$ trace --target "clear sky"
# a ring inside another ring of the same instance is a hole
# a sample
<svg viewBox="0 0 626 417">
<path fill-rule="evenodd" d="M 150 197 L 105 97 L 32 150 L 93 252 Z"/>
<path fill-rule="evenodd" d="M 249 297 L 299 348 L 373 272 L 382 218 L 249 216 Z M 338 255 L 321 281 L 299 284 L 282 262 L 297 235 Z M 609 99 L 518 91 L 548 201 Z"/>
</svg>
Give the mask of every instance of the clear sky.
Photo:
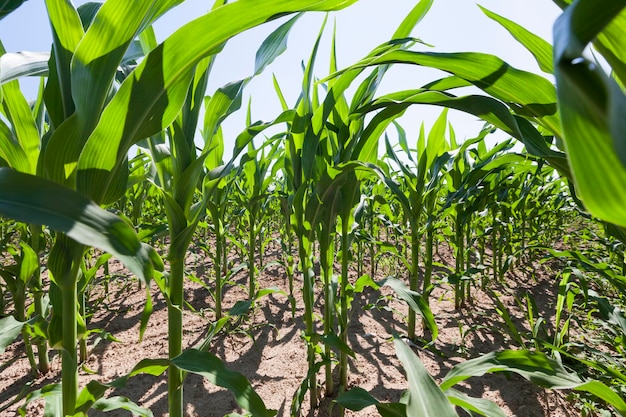
<svg viewBox="0 0 626 417">
<path fill-rule="evenodd" d="M 436 0 L 430 12 L 411 34 L 434 46 L 431 50 L 439 52 L 477 51 L 496 55 L 515 67 L 541 73 L 532 57 L 502 28 L 483 14 L 476 3 L 465 0 Z M 361 0 L 346 9 L 331 14 L 319 52 L 316 74 L 320 79 L 328 74 L 328 60 L 333 23 L 337 24 L 337 54 L 340 68 L 357 61 L 378 45 L 388 40 L 402 20 L 417 2 L 406 0 Z M 309 13 L 302 17 L 293 28 L 289 40 L 287 51 L 247 86 L 246 97 L 252 96 L 252 120 L 271 120 L 281 111 L 272 84 L 272 73 L 276 75 L 290 105 L 294 105 L 300 91 L 302 75 L 300 62 L 307 61 L 324 17 L 324 13 Z M 50 51 L 50 31 L 43 0 L 28 0 L 17 11 L 0 21 L 0 39 L 7 51 Z M 253 74 L 255 52 L 265 37 L 285 19 L 281 19 L 244 33 L 232 39 L 218 56 L 209 86 L 209 94 L 221 85 Z M 561 11 L 549 0 L 482 0 L 479 4 L 522 25 L 550 42 L 552 38 L 552 24 Z M 379 91 L 383 93 L 419 87 L 427 82 L 441 77 L 443 73 L 425 68 L 412 66 L 396 66 L 387 73 Z M 158 40 L 162 41 L 178 27 L 206 12 L 213 2 L 208 0 L 188 0 L 161 18 L 155 25 Z M 422 121 L 429 127 L 442 109 L 432 106 L 419 106 L 412 109 L 403 116 L 401 123 L 409 133 L 414 135 Z M 473 137 L 483 124 L 473 117 L 456 112 L 450 116 L 458 138 Z M 227 140 L 232 140 L 244 127 L 245 111 L 225 121 L 224 129 Z M 33 87 L 23 83 L 27 97 L 34 94 Z M 86 1 L 74 1 L 75 6 Z M 227 144 L 227 153 L 233 146 Z"/>
</svg>

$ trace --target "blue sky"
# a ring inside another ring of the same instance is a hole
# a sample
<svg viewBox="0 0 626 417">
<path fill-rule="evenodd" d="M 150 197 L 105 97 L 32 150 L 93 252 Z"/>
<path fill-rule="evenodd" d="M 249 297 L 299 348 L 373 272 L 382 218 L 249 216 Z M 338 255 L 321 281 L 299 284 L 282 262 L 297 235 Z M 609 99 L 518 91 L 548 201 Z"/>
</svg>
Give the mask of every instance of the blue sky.
<svg viewBox="0 0 626 417">
<path fill-rule="evenodd" d="M 433 51 L 444 52 L 477 51 L 497 55 L 515 67 L 535 72 L 540 72 L 532 57 L 502 28 L 483 14 L 476 3 L 463 0 L 436 0 L 430 12 L 411 34 L 434 46 Z M 320 49 L 316 75 L 321 78 L 328 74 L 328 59 L 333 23 L 337 24 L 337 54 L 340 68 L 357 61 L 378 45 L 388 40 L 399 24 L 416 2 L 405 0 L 361 0 L 346 9 L 331 14 Z M 307 60 L 324 18 L 324 13 L 309 13 L 302 17 L 292 29 L 287 51 L 248 85 L 246 97 L 251 96 L 253 120 L 271 120 L 281 111 L 272 84 L 272 74 L 276 75 L 289 103 L 294 105 L 300 90 L 302 73 L 300 63 Z M 50 31 L 43 0 L 29 0 L 17 11 L 0 22 L 0 38 L 8 52 L 25 51 L 48 51 L 50 43 Z M 246 32 L 231 40 L 217 58 L 209 87 L 209 94 L 221 85 L 249 76 L 254 72 L 254 55 L 262 40 L 284 20 L 280 20 Z M 549 0 L 483 0 L 479 4 L 522 25 L 548 41 L 552 40 L 552 24 L 561 11 Z M 427 82 L 441 77 L 441 72 L 419 67 L 397 66 L 388 72 L 379 92 L 384 93 L 418 87 Z M 213 2 L 205 0 L 188 0 L 160 19 L 155 25 L 158 41 L 163 40 L 178 27 L 206 12 Z M 400 121 L 410 135 L 414 135 L 423 120 L 428 129 L 441 110 L 437 107 L 419 106 L 409 110 Z M 473 117 L 455 112 L 450 117 L 459 138 L 473 137 L 483 124 Z M 225 139 L 232 140 L 244 128 L 245 112 L 239 112 L 224 123 Z M 22 83 L 27 96 L 34 94 L 33 83 Z M 78 5 L 86 1 L 74 1 Z"/>
</svg>

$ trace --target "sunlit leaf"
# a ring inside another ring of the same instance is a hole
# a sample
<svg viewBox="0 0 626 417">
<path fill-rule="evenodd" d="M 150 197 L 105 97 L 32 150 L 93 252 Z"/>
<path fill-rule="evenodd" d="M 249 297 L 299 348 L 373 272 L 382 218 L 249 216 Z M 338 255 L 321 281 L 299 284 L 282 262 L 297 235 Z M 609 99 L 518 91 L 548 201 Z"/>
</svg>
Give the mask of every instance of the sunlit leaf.
<svg viewBox="0 0 626 417">
<path fill-rule="evenodd" d="M 491 11 L 483 7 L 479 6 L 484 13 L 489 17 L 500 24 L 533 55 L 541 70 L 552 75 L 554 68 L 552 58 L 553 53 L 552 46 L 542 38 L 532 33 L 522 26 Z"/>
<path fill-rule="evenodd" d="M 16 53 L 7 53 L 0 56 L 0 85 L 20 78 L 26 76 L 46 76 L 48 72 L 48 61 L 51 55 L 47 52 L 18 52 Z"/>
<path fill-rule="evenodd" d="M 104 210 L 79 193 L 50 181 L 14 171 L 7 168 L 0 168 L 0 187 L 3 191 L 0 197 L 0 214 L 7 217 L 26 223 L 46 225 L 57 231 L 62 232 L 80 243 L 96 247 L 115 255 L 132 271 L 144 280 L 149 280 L 154 267 L 163 268 L 158 256 L 150 246 L 140 243 L 133 229 L 117 216 Z"/>
<path fill-rule="evenodd" d="M 276 411 L 267 409 L 262 400 L 254 390 L 246 378 L 239 373 L 227 369 L 223 362 L 212 353 L 191 349 L 185 351 L 180 355 L 172 360 L 173 364 L 183 371 L 194 373 L 202 376 L 213 384 L 227 389 L 234 394 L 238 404 L 244 409 L 250 411 L 253 415 L 261 417 L 271 417 L 276 415 Z"/>
<path fill-rule="evenodd" d="M 456 417 L 457 414 L 444 393 L 428 372 L 419 358 L 403 340 L 394 336 L 394 344 L 398 357 L 402 363 L 407 376 L 410 394 L 407 406 L 407 415 L 418 417 L 430 417 L 434 416 L 449 417 Z"/>
<path fill-rule="evenodd" d="M 568 7 L 555 24 L 555 74 L 558 88 L 559 108 L 562 117 L 565 147 L 575 181 L 577 193 L 587 209 L 597 217 L 621 226 L 626 226 L 626 191 L 623 186 L 626 182 L 626 120 L 623 116 L 626 112 L 626 97 L 617 83 L 606 75 L 603 70 L 583 57 L 584 48 L 626 5 L 626 1 L 593 1 L 581 0 Z"/>
</svg>

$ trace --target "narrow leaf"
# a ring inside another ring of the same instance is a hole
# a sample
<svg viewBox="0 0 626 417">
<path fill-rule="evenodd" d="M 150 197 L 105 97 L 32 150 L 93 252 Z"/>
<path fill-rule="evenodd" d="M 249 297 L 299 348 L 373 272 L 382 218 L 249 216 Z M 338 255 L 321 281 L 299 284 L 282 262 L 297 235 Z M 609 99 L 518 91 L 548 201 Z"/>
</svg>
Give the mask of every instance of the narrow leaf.
<svg viewBox="0 0 626 417">
<path fill-rule="evenodd" d="M 554 69 L 553 64 L 553 55 L 552 46 L 545 40 L 529 31 L 524 27 L 489 10 L 481 6 L 479 6 L 487 16 L 500 24 L 519 42 L 533 55 L 539 66 L 542 71 L 552 74 Z"/>
<path fill-rule="evenodd" d="M 287 49 L 287 43 L 288 35 L 292 27 L 302 14 L 297 15 L 280 26 L 267 37 L 256 52 L 255 65 L 255 75 L 259 74 L 279 56 Z"/>
</svg>

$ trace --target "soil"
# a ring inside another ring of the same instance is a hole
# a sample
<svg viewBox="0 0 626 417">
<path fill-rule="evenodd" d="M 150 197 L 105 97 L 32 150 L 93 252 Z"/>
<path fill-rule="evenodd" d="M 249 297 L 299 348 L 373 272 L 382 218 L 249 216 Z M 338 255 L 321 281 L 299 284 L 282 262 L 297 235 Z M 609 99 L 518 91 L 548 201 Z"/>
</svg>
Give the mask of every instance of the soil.
<svg viewBox="0 0 626 417">
<path fill-rule="evenodd" d="M 268 408 L 278 410 L 278 416 L 288 416 L 294 394 L 307 373 L 305 344 L 301 336 L 304 326 L 302 318 L 303 304 L 299 301 L 293 318 L 287 293 L 288 283 L 282 266 L 269 262 L 278 258 L 279 248 L 274 248 L 267 251 L 265 261 L 268 265 L 258 276 L 259 288 L 278 287 L 284 292 L 270 294 L 259 299 L 248 318 L 230 324 L 212 340 L 210 351 L 224 361 L 227 367 L 246 376 Z M 93 379 L 106 383 L 126 374 L 143 358 L 167 358 L 167 319 L 166 302 L 153 282 L 151 289 L 154 310 L 142 341 L 138 340 L 141 313 L 146 300 L 146 290 L 130 277 L 115 260 L 110 265 L 109 292 L 103 295 L 101 285 L 91 291 L 91 307 L 95 313 L 89 318 L 88 329 L 103 329 L 119 341 L 102 340 L 100 332 L 89 336 L 90 354 L 80 371 L 80 386 Z M 357 357 L 350 364 L 349 385 L 363 388 L 381 402 L 397 402 L 407 387 L 406 377 L 394 350 L 392 333 L 406 334 L 406 306 L 384 288 L 379 291 L 367 290 L 354 299 L 349 342 Z M 495 350 L 520 347 L 508 335 L 505 322 L 497 312 L 492 295 L 473 286 L 471 303 L 457 311 L 454 307 L 454 291 L 445 281 L 445 269 L 441 268 L 434 274 L 442 280 L 431 295 L 431 305 L 440 333 L 433 347 L 412 346 L 435 380 L 440 381 L 455 364 Z M 568 398 L 568 392 L 544 390 L 516 375 L 491 374 L 473 378 L 455 387 L 471 396 L 489 399 L 497 403 L 507 416 L 527 417 L 538 416 L 566 417 L 580 415 Z M 491 283 L 489 287 L 499 294 L 520 332 L 528 332 L 528 323 L 516 300 L 529 294 L 534 297 L 539 313 L 549 325 L 553 323 L 556 281 L 548 266 L 534 264 L 518 267 L 516 274 L 508 274 L 503 283 Z M 22 343 L 20 338 L 0 356 L 0 416 L 13 416 L 23 400 L 13 404 L 14 398 L 23 390 L 33 390 L 59 381 L 61 363 L 59 354 L 52 351 L 52 370 L 47 374 L 32 378 Z M 213 385 L 198 375 L 188 374 L 184 387 L 187 416 L 219 417 L 236 412 L 241 413 L 231 392 Z M 203 340 L 214 318 L 212 298 L 207 288 L 189 280 L 185 290 L 188 302 L 196 310 L 186 309 L 184 317 L 184 347 L 191 347 Z M 109 390 L 106 396 L 126 396 L 141 406 L 150 408 L 155 416 L 167 416 L 167 383 L 165 373 L 158 377 L 141 374 L 130 379 L 126 388 Z M 246 269 L 241 269 L 224 289 L 224 312 L 248 295 Z M 208 283 L 212 283 L 210 262 L 201 252 L 191 254 L 187 261 L 188 271 Z M 319 407 L 311 411 L 306 399 L 301 415 L 313 417 L 331 416 L 332 401 L 321 390 Z M 27 406 L 27 416 L 43 415 L 43 402 L 37 399 Z M 453 265 L 453 256 L 447 248 L 441 246 L 438 259 L 441 264 Z M 347 416 L 378 416 L 375 407 L 368 407 L 359 412 L 346 412 Z M 89 416 L 129 416 L 129 411 L 116 410 L 108 413 L 90 411 Z M 401 278 L 405 271 L 393 271 L 381 264 L 377 279 L 393 272 Z M 296 279 L 296 300 L 300 300 L 301 281 Z M 317 377 L 322 387 L 323 371 Z M 317 307 L 320 312 L 321 302 L 318 296 Z"/>
</svg>

